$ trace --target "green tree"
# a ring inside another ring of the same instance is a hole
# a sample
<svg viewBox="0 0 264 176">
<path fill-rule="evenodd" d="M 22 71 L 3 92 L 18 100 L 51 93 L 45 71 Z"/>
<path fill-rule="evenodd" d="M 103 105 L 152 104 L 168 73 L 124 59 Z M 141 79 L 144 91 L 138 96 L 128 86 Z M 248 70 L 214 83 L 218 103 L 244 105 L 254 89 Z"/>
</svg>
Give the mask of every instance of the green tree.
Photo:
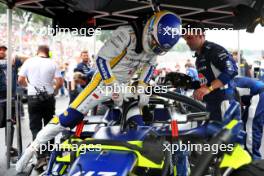
<svg viewBox="0 0 264 176">
<path fill-rule="evenodd" d="M 28 11 L 23 10 L 18 8 L 14 8 L 14 12 L 13 10 L 14 16 L 16 16 L 22 24 L 23 28 L 26 28 L 28 24 L 28 23 L 32 21 L 34 23 L 40 24 L 45 26 L 50 25 L 51 25 L 52 21 L 51 19 L 43 16 L 32 13 Z M 3 3 L 0 2 L 0 14 L 5 14 L 6 12 L 7 6 Z"/>
<path fill-rule="evenodd" d="M 32 18 L 32 13 L 27 11 L 21 10 L 23 9 L 15 8 L 14 11 L 14 15 L 19 18 L 19 20 L 21 24 L 22 29 L 25 29 L 28 25 Z"/>
<path fill-rule="evenodd" d="M 6 9 L 7 9 L 6 5 L 0 2 L 0 14 L 2 14 L 6 13 Z"/>
<path fill-rule="evenodd" d="M 36 14 L 33 13 L 32 17 L 32 21 L 35 23 L 40 24 L 46 26 L 47 26 L 52 24 L 52 20 L 50 18 Z"/>
</svg>

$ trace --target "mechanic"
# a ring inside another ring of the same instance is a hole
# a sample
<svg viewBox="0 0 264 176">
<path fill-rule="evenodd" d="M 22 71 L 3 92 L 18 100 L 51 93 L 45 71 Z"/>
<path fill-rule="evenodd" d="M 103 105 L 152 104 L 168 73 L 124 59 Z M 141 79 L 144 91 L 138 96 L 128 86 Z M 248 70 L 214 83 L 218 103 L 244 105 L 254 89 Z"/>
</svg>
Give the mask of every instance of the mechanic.
<svg viewBox="0 0 264 176">
<path fill-rule="evenodd" d="M 7 47 L 4 45 L 0 44 L 0 128 L 6 127 L 6 104 L 7 86 L 7 62 L 6 55 Z M 17 56 L 13 59 L 12 68 L 12 99 L 14 99 L 16 95 L 17 89 L 17 75 L 18 69 L 27 58 L 26 56 Z M 10 157 L 14 157 L 18 155 L 17 149 L 13 148 L 12 146 L 14 134 L 15 114 L 15 103 L 16 102 L 12 101 L 12 116 L 11 121 L 12 119 L 11 132 L 11 144 Z M 5 133 L 7 132 L 5 128 Z"/>
<path fill-rule="evenodd" d="M 28 59 L 22 66 L 18 74 L 18 82 L 21 86 L 28 87 L 28 108 L 30 124 L 29 124 L 32 135 L 34 141 L 40 129 L 45 125 L 52 119 L 55 112 L 55 93 L 60 89 L 63 84 L 63 80 L 59 69 L 54 61 L 50 59 L 49 54 L 49 47 L 45 45 L 39 45 L 37 52 L 37 56 Z M 41 169 L 43 165 L 46 165 L 46 158 L 50 153 L 45 151 L 45 155 L 41 151 L 38 155 L 38 161 L 34 169 Z M 55 85 L 53 88 L 54 82 L 55 79 Z"/>
<path fill-rule="evenodd" d="M 82 51 L 80 56 L 82 60 L 82 62 L 78 64 L 76 68 L 75 67 L 74 72 L 80 72 L 84 74 L 88 77 L 92 78 L 93 75 L 95 71 L 92 67 L 90 63 L 91 63 L 88 53 L 89 52 L 85 50 L 83 51 Z"/>
<path fill-rule="evenodd" d="M 167 29 L 175 29 L 179 30 L 181 23 L 181 19 L 176 15 L 167 11 L 160 11 L 151 16 L 144 27 L 141 20 L 134 21 L 131 25 L 118 27 L 112 34 L 111 38 L 103 45 L 98 54 L 96 60 L 98 71 L 94 76 L 91 82 L 78 96 L 70 105 L 64 113 L 58 116 L 54 116 L 50 123 L 41 130 L 33 142 L 25 151 L 23 155 L 17 163 L 16 170 L 19 172 L 23 171 L 26 167 L 28 162 L 32 157 L 35 151 L 43 144 L 47 143 L 47 141 L 55 137 L 58 133 L 74 127 L 82 120 L 89 110 L 107 99 L 112 98 L 117 106 L 122 104 L 124 95 L 120 92 L 113 92 L 107 95 L 102 92 L 101 88 L 105 86 L 112 86 L 110 87 L 120 86 L 120 84 L 129 82 L 133 75 L 137 70 L 142 69 L 139 81 L 139 86 L 146 86 L 149 82 L 153 73 L 156 56 L 163 54 L 170 50 L 178 41 L 181 35 L 173 33 Z M 139 94 L 139 106 L 147 105 L 150 97 L 143 92 Z"/>
<path fill-rule="evenodd" d="M 245 106 L 244 112 L 242 118 L 244 122 L 245 126 L 245 129 L 247 133 L 246 143 L 246 147 L 252 156 L 254 160 L 260 160 L 261 158 L 261 154 L 259 150 L 261 146 L 262 136 L 263 136 L 264 114 L 264 84 L 262 81 L 258 81 L 254 79 L 246 77 L 236 77 L 234 80 L 237 89 L 241 98 L 242 105 Z"/>
<path fill-rule="evenodd" d="M 184 39 L 185 39 L 187 44 L 192 51 L 195 51 L 196 63 L 195 63 L 198 73 L 201 84 L 201 88 L 194 91 L 193 95 L 195 99 L 205 101 L 207 111 L 210 112 L 210 120 L 223 121 L 222 117 L 225 111 L 228 107 L 230 101 L 234 99 L 234 94 L 233 79 L 237 74 L 237 67 L 235 62 L 231 55 L 221 46 L 211 42 L 205 40 L 205 27 L 200 23 L 193 23 L 195 22 L 189 24 L 185 26 L 187 32 L 183 34 Z"/>
</svg>

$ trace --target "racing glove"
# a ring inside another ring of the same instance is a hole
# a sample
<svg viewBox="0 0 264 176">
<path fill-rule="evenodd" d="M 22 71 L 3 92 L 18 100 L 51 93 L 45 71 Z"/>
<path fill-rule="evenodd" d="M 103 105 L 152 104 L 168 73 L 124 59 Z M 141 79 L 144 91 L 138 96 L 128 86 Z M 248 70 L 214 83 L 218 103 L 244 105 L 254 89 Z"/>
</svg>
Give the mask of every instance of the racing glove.
<svg viewBox="0 0 264 176">
<path fill-rule="evenodd" d="M 199 81 L 195 81 L 189 76 L 185 74 L 176 72 L 171 72 L 167 74 L 165 78 L 164 84 L 168 83 L 170 81 L 172 83 L 173 87 L 177 88 L 192 89 L 196 89 L 200 88 L 200 83 Z"/>
</svg>

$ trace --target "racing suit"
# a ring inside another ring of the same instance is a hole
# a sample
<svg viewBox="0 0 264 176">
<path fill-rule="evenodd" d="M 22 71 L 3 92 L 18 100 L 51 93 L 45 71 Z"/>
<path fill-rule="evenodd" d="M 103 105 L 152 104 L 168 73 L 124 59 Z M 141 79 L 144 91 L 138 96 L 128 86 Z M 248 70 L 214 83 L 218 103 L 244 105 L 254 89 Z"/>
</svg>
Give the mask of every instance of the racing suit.
<svg viewBox="0 0 264 176">
<path fill-rule="evenodd" d="M 16 169 L 19 173 L 24 170 L 29 159 L 33 156 L 33 152 L 42 144 L 44 144 L 49 140 L 55 137 L 59 132 L 63 131 L 67 128 L 73 128 L 81 121 L 88 112 L 91 109 L 100 103 L 112 97 L 111 96 L 104 94 L 102 87 L 113 84 L 116 80 L 120 83 L 127 83 L 133 75 L 139 68 L 142 69 L 138 84 L 144 85 L 148 84 L 154 71 L 154 66 L 156 59 L 156 55 L 147 53 L 142 50 L 140 54 L 135 52 L 137 40 L 135 32 L 131 26 L 122 26 L 113 32 L 112 36 L 104 45 L 100 50 L 96 59 L 96 63 L 98 71 L 94 74 L 92 80 L 69 106 L 66 111 L 58 116 L 54 116 L 50 123 L 41 130 L 29 148 L 26 149 L 25 153 L 17 163 Z"/>
<path fill-rule="evenodd" d="M 211 42 L 205 41 L 200 53 L 194 53 L 197 59 L 195 64 L 197 69 L 199 78 L 201 83 L 201 86 L 205 86 L 209 87 L 214 79 L 219 79 L 225 86 L 222 88 L 214 90 L 208 94 L 204 96 L 203 100 L 206 104 L 206 108 L 209 113 L 210 111 L 210 119 L 213 120 L 222 121 L 222 118 L 225 111 L 228 108 L 230 101 L 233 101 L 234 94 L 233 79 L 237 73 L 237 67 L 235 61 L 232 57 L 223 47 Z"/>
<path fill-rule="evenodd" d="M 243 114 L 243 119 L 245 126 L 245 127 L 247 134 L 246 143 L 246 147 L 251 154 L 254 160 L 255 159 L 261 159 L 261 154 L 259 150 L 261 146 L 261 142 L 263 134 L 264 112 L 264 83 L 260 81 L 255 80 L 251 78 L 245 77 L 237 77 L 233 80 L 235 81 L 235 86 L 236 86 L 240 96 L 241 96 L 241 101 L 244 106 L 246 106 L 245 110 Z"/>
</svg>

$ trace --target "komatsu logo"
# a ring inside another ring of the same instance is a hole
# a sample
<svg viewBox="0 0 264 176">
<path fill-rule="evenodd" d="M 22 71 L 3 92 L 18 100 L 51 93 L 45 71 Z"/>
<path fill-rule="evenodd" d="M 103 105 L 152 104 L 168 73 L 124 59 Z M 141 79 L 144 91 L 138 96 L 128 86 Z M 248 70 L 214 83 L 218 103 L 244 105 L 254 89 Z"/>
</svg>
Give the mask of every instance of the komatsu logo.
<svg viewBox="0 0 264 176">
<path fill-rule="evenodd" d="M 100 64 L 101 71 L 103 75 L 104 79 L 108 79 L 107 72 L 105 69 L 104 64 L 102 59 L 99 60 L 99 66 Z"/>
</svg>

